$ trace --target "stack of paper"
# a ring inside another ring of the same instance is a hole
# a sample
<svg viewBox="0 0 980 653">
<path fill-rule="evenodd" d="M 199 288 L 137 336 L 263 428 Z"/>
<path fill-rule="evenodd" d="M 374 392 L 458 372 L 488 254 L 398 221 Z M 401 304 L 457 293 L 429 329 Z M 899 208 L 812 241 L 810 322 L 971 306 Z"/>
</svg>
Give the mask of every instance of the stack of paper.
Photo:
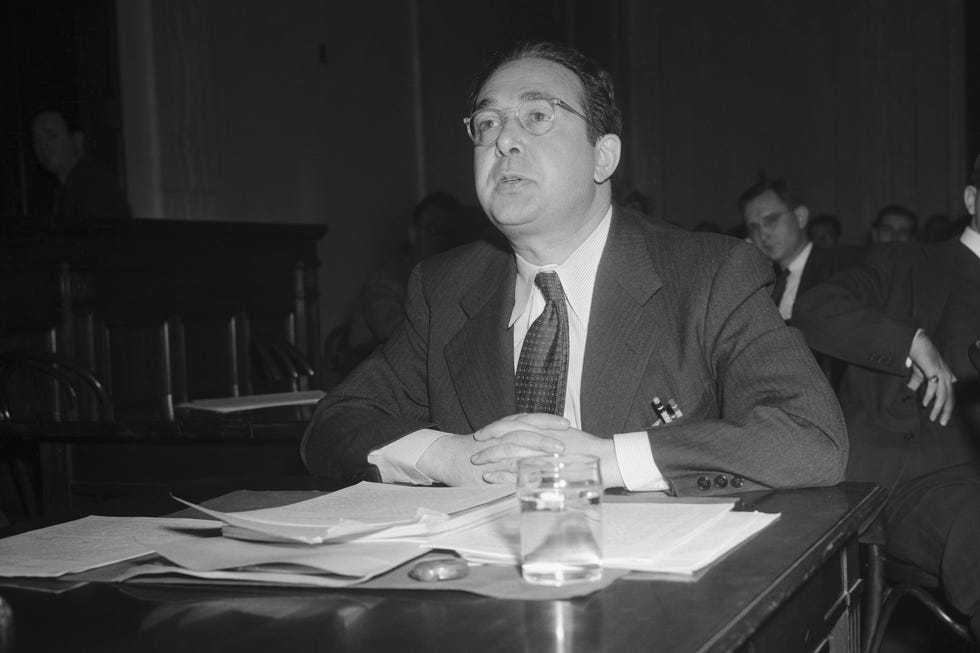
<svg viewBox="0 0 980 653">
<path fill-rule="evenodd" d="M 780 515 L 754 512 L 733 512 L 731 503 L 690 504 L 678 501 L 650 503 L 607 503 L 602 506 L 602 531 L 603 565 L 608 568 L 681 575 L 692 575 L 706 567 L 777 519 Z M 427 540 L 429 546 L 455 550 L 471 561 L 493 564 L 518 564 L 520 557 L 519 514 L 515 511 L 495 520 L 466 530 L 431 536 Z"/>
</svg>

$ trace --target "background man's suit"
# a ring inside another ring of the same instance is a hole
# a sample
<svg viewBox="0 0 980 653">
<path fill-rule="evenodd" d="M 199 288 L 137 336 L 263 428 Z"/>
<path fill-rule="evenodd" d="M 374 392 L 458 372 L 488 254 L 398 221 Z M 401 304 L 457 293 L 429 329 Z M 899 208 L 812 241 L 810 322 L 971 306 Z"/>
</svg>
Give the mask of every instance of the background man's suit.
<svg viewBox="0 0 980 653">
<path fill-rule="evenodd" d="M 925 568 L 945 582 L 948 596 L 963 613 L 977 614 L 980 590 L 980 380 L 966 357 L 968 345 L 980 336 L 980 259 L 958 240 L 935 245 L 889 245 L 873 247 L 864 265 L 850 270 L 811 290 L 795 304 L 794 321 L 814 349 L 850 362 L 842 381 L 840 399 L 847 420 L 851 450 L 847 473 L 848 480 L 872 480 L 892 490 L 884 516 L 889 553 Z M 954 386 L 956 405 L 951 421 L 945 428 L 928 420 L 929 410 L 921 407 L 921 398 L 905 387 L 911 371 L 905 365 L 913 337 L 920 326 L 929 335 L 958 379 Z"/>
<path fill-rule="evenodd" d="M 584 361 L 581 395 L 582 430 L 600 437 L 645 430 L 658 418 L 650 404 L 652 397 L 676 398 L 685 416 L 679 421 L 649 430 L 654 460 L 675 493 L 682 495 L 719 493 L 760 488 L 832 484 L 839 481 L 848 449 L 838 404 L 798 332 L 785 326 L 770 299 L 772 275 L 769 265 L 755 249 L 728 237 L 685 232 L 616 207 L 608 239 L 597 273 Z M 365 463 L 368 452 L 424 427 L 465 435 L 515 412 L 513 338 L 506 324 L 513 307 L 516 269 L 513 252 L 481 242 L 424 261 L 414 272 L 409 285 L 406 320 L 397 334 L 319 404 L 302 445 L 304 462 L 314 473 L 350 479 L 378 479 L 377 469 Z"/>
</svg>

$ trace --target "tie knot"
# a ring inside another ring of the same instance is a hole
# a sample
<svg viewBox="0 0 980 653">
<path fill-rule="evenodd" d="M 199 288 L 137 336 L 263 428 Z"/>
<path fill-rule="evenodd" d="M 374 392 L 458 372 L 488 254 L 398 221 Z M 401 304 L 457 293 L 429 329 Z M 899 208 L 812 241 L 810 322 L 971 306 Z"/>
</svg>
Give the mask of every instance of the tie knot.
<svg viewBox="0 0 980 653">
<path fill-rule="evenodd" d="M 563 289 L 557 273 L 553 272 L 538 272 L 535 278 L 535 284 L 541 291 L 546 301 L 555 301 L 562 302 L 564 299 Z"/>
</svg>

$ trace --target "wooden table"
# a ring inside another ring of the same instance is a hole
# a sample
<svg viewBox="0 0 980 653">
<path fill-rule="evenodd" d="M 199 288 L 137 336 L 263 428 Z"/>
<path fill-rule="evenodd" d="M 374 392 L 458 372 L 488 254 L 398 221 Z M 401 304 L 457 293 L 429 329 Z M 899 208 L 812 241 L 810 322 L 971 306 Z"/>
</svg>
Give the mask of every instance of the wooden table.
<svg viewBox="0 0 980 653">
<path fill-rule="evenodd" d="M 197 480 L 238 476 L 286 476 L 307 474 L 300 457 L 300 441 L 308 423 L 308 415 L 300 419 L 290 413 L 296 409 L 260 411 L 261 415 L 215 419 L 210 422 L 149 421 L 141 422 L 73 422 L 22 424 L 10 422 L 0 424 L 0 436 L 7 442 L 18 441 L 35 448 L 38 459 L 43 515 L 52 515 L 95 497 L 139 493 Z"/>
<path fill-rule="evenodd" d="M 228 589 L 130 584 L 110 585 L 91 584 L 59 595 L 0 584 L 0 594 L 12 605 L 17 631 L 16 651 L 272 651 L 657 651 L 676 653 L 695 651 L 797 652 L 857 650 L 862 585 L 858 560 L 858 536 L 882 506 L 886 492 L 870 484 L 844 484 L 829 488 L 742 494 L 749 509 L 783 513 L 779 520 L 712 567 L 695 583 L 620 579 L 603 591 L 573 601 L 506 601 L 453 592 L 280 589 Z M 143 499 L 142 514 L 162 514 L 175 505 Z M 115 510 L 136 515 L 137 505 Z"/>
</svg>

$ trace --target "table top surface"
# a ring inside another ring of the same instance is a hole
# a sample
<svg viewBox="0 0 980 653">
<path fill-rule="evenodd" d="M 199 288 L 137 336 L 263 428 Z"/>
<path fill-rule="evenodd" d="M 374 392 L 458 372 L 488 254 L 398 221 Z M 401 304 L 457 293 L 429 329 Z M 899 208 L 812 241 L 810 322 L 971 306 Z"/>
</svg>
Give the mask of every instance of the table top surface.
<svg viewBox="0 0 980 653">
<path fill-rule="evenodd" d="M 776 610 L 782 601 L 829 558 L 843 542 L 867 525 L 884 502 L 885 492 L 870 484 L 845 483 L 834 487 L 742 494 L 744 508 L 783 514 L 780 519 L 710 568 L 697 582 L 619 579 L 606 589 L 571 601 L 507 601 L 451 591 L 403 591 L 193 587 L 138 584 L 91 584 L 60 593 L 49 591 L 57 582 L 0 580 L 0 594 L 12 607 L 16 631 L 16 651 L 78 650 L 93 651 L 353 651 L 444 651 L 469 649 L 483 651 L 613 651 L 650 649 L 660 651 L 728 651 L 737 648 Z M 173 512 L 176 505 L 162 495 L 114 504 L 100 514 L 158 515 Z M 199 488 L 199 494 L 214 492 L 214 488 Z"/>
</svg>

